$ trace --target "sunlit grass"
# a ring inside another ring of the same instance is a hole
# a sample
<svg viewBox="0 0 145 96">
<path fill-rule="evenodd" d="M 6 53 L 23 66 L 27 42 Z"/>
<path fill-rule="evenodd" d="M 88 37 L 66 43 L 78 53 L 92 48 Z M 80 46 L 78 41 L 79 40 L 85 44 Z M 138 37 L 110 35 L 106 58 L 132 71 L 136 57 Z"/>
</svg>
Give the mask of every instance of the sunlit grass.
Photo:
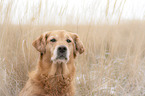
<svg viewBox="0 0 145 96">
<path fill-rule="evenodd" d="M 50 3 L 50 6 L 47 7 L 48 1 L 43 2 L 41 1 L 33 7 L 29 5 L 30 2 L 33 6 L 34 1 L 28 2 L 23 2 L 24 6 L 26 7 L 24 13 L 24 17 L 19 14 L 16 18 L 14 15 L 10 15 L 17 11 L 15 10 L 22 12 L 21 8 L 25 8 L 19 5 L 20 1 L 16 0 L 12 0 L 6 3 L 6 0 L 1 0 L 0 3 L 0 21 L 1 25 L 0 26 L 0 81 L 0 96 L 17 96 L 17 95 L 23 87 L 26 82 L 28 78 L 28 74 L 31 70 L 35 69 L 37 62 L 39 54 L 32 46 L 32 41 L 38 37 L 41 34 L 46 31 L 62 29 L 77 33 L 80 37 L 84 44 L 86 50 L 84 54 L 77 57 L 76 64 L 77 71 L 76 74 L 76 96 L 144 96 L 145 94 L 145 44 L 145 22 L 132 20 L 133 21 L 126 21 L 123 23 L 119 22 L 119 24 L 113 25 L 100 25 L 92 21 L 96 18 L 93 14 L 93 10 L 89 16 L 93 15 L 88 24 L 85 20 L 87 16 L 84 14 L 79 16 L 73 17 L 78 10 L 71 10 L 67 8 L 72 2 L 66 3 L 66 6 L 59 6 L 54 8 L 53 2 Z M 118 7 L 117 5 L 119 0 L 115 0 L 113 7 L 114 7 L 112 15 L 115 14 L 117 8 L 118 20 L 114 22 L 120 21 L 122 9 L 126 0 L 120 2 L 121 2 Z M 110 8 L 110 4 L 109 0 L 106 11 L 106 17 L 109 21 L 108 14 Z M 66 18 L 62 17 L 67 14 L 66 13 L 72 11 L 72 15 Z M 98 7 L 93 7 L 92 5 L 92 9 L 96 9 L 96 15 L 99 10 Z M 18 20 L 17 25 L 14 24 L 13 20 Z M 83 5 L 89 5 L 86 1 Z M 54 11 L 56 11 L 56 17 L 54 17 Z M 98 3 L 94 0 L 94 5 Z M 47 19 L 48 14 L 51 18 Z M 29 12 L 32 12 L 31 17 Z M 84 23 L 80 22 L 81 19 Z M 5 3 L 6 7 L 3 7 Z M 86 13 L 87 11 L 82 11 Z M 100 19 L 101 21 L 105 19 Z M 18 5 L 21 7 L 20 9 Z M 28 16 L 30 17 L 28 20 Z M 57 20 L 57 24 L 55 24 Z M 45 2 L 46 4 L 44 7 Z M 41 13 L 46 12 L 43 14 Z M 64 24 L 63 19 L 65 22 Z M 56 18 L 59 17 L 59 19 Z M 52 19 L 52 21 L 49 20 Z"/>
<path fill-rule="evenodd" d="M 0 73 L 1 71 L 0 80 L 0 96 L 16 96 L 22 88 L 28 78 L 28 72 L 34 69 L 38 59 L 39 54 L 32 46 L 32 41 L 39 35 L 47 30 L 63 29 L 78 33 L 86 48 L 86 52 L 82 55 L 77 58 L 76 66 L 77 70 L 76 79 L 76 96 L 97 96 L 95 95 L 104 96 L 110 96 L 114 95 L 120 96 L 133 95 L 137 96 L 140 95 L 144 96 L 145 76 L 145 71 L 144 73 L 145 66 L 144 51 L 145 45 L 144 38 L 145 34 L 144 31 L 144 27 L 145 23 L 141 22 L 133 21 L 135 22 L 126 23 L 118 25 L 114 25 L 110 26 L 108 25 L 94 26 L 96 25 L 90 27 L 78 25 L 79 26 L 71 25 L 67 25 L 59 27 L 60 26 L 42 26 L 22 25 L 16 26 L 18 25 L 2 25 L 0 35 L 1 40 L 0 43 Z"/>
</svg>

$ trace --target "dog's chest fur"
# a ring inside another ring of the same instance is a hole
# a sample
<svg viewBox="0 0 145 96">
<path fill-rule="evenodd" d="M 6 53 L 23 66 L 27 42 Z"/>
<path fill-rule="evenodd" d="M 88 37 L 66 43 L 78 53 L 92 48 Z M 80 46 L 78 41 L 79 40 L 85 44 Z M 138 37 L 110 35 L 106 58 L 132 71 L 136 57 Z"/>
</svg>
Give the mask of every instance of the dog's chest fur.
<svg viewBox="0 0 145 96">
<path fill-rule="evenodd" d="M 64 75 L 59 75 L 51 76 L 45 75 L 41 75 L 42 81 L 41 82 L 43 86 L 43 88 L 46 94 L 48 94 L 50 96 L 71 96 L 72 92 L 71 93 L 72 88 L 71 83 L 72 85 L 72 78 L 63 76 Z"/>
<path fill-rule="evenodd" d="M 32 82 L 35 84 L 38 84 L 35 86 L 40 86 L 41 84 L 41 89 L 43 89 L 43 90 L 46 95 L 47 96 L 72 96 L 73 92 L 73 85 L 72 87 L 73 83 L 73 76 L 71 76 L 63 74 L 63 69 L 61 64 L 59 65 L 57 65 L 56 73 L 53 75 L 49 75 L 49 73 L 41 74 L 39 74 L 36 80 L 38 80 L 38 81 L 39 82 L 35 83 L 36 81 Z"/>
</svg>

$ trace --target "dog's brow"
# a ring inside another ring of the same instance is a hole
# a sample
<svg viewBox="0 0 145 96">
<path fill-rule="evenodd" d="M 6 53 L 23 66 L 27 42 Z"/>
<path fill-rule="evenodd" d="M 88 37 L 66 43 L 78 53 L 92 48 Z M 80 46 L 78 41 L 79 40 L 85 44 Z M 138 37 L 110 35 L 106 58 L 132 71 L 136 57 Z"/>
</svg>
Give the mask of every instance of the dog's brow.
<svg viewBox="0 0 145 96">
<path fill-rule="evenodd" d="M 57 37 L 58 37 L 57 33 L 56 36 Z"/>
<path fill-rule="evenodd" d="M 54 36 L 50 36 L 50 38 L 54 38 Z"/>
<path fill-rule="evenodd" d="M 64 37 L 69 38 L 71 37 L 67 34 L 65 34 Z"/>
<path fill-rule="evenodd" d="M 69 35 L 67 35 L 67 39 L 73 40 L 71 36 Z"/>
</svg>

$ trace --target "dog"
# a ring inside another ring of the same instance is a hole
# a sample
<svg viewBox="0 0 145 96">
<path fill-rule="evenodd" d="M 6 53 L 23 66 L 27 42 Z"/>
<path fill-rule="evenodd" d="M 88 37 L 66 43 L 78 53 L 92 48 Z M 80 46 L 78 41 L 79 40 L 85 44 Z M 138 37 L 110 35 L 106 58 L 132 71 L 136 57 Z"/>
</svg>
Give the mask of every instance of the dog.
<svg viewBox="0 0 145 96">
<path fill-rule="evenodd" d="M 53 30 L 55 31 L 51 31 L 43 33 L 40 37 L 35 40 L 32 44 L 36 49 L 36 50 L 40 52 L 39 62 L 38 63 L 35 71 L 34 71 L 29 74 L 29 78 L 24 87 L 21 91 L 19 95 L 20 96 L 74 96 L 75 92 L 75 81 L 74 83 L 75 75 L 75 66 L 74 61 L 78 53 L 81 54 L 84 52 L 84 48 L 83 44 L 76 33 L 72 33 L 64 30 Z"/>
</svg>

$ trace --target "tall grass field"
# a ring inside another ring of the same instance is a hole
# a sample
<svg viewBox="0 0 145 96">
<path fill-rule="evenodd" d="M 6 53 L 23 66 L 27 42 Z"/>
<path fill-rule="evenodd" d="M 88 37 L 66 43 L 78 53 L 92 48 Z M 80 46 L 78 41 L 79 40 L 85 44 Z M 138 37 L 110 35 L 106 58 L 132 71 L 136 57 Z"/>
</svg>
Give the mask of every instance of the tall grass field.
<svg viewBox="0 0 145 96">
<path fill-rule="evenodd" d="M 59 29 L 68 30 L 77 33 L 80 37 L 84 45 L 86 50 L 84 54 L 77 57 L 76 64 L 77 71 L 76 74 L 76 96 L 145 96 L 145 28 L 144 30 L 145 22 L 143 21 L 131 21 L 116 25 L 76 25 L 53 26 L 49 25 L 42 26 L 26 25 L 18 25 L 6 24 L 0 25 L 0 74 L 0 96 L 17 96 L 20 91 L 28 79 L 28 73 L 35 69 L 38 60 L 39 54 L 32 45 L 33 40 L 37 38 L 41 34 L 46 31 L 49 31 Z"/>
<path fill-rule="evenodd" d="M 128 14 L 127 8 L 132 5 L 133 0 L 132 1 L 126 0 L 83 0 L 79 0 L 76 2 L 73 0 L 62 0 L 63 2 L 60 0 L 0 0 L 0 96 L 17 96 L 25 84 L 28 79 L 28 74 L 35 69 L 39 58 L 39 54 L 32 45 L 33 40 L 34 40 L 44 32 L 54 30 L 66 30 L 72 32 L 77 33 L 82 41 L 85 47 L 85 52 L 81 55 L 78 56 L 75 62 L 76 68 L 76 76 L 75 81 L 76 91 L 75 96 L 145 96 L 145 19 L 138 20 L 132 19 L 123 20 L 124 11 Z M 131 15 L 134 14 L 132 17 L 136 17 L 139 12 L 143 12 L 144 3 L 140 2 L 140 6 L 134 9 Z M 96 21 L 101 22 L 110 22 L 115 18 L 119 18 L 112 21 L 114 23 L 96 23 Z M 133 12 L 138 8 L 138 13 Z M 139 4 L 134 3 L 135 6 Z M 107 9 L 103 9 L 104 6 Z M 63 4 L 66 6 L 61 6 Z"/>
</svg>

